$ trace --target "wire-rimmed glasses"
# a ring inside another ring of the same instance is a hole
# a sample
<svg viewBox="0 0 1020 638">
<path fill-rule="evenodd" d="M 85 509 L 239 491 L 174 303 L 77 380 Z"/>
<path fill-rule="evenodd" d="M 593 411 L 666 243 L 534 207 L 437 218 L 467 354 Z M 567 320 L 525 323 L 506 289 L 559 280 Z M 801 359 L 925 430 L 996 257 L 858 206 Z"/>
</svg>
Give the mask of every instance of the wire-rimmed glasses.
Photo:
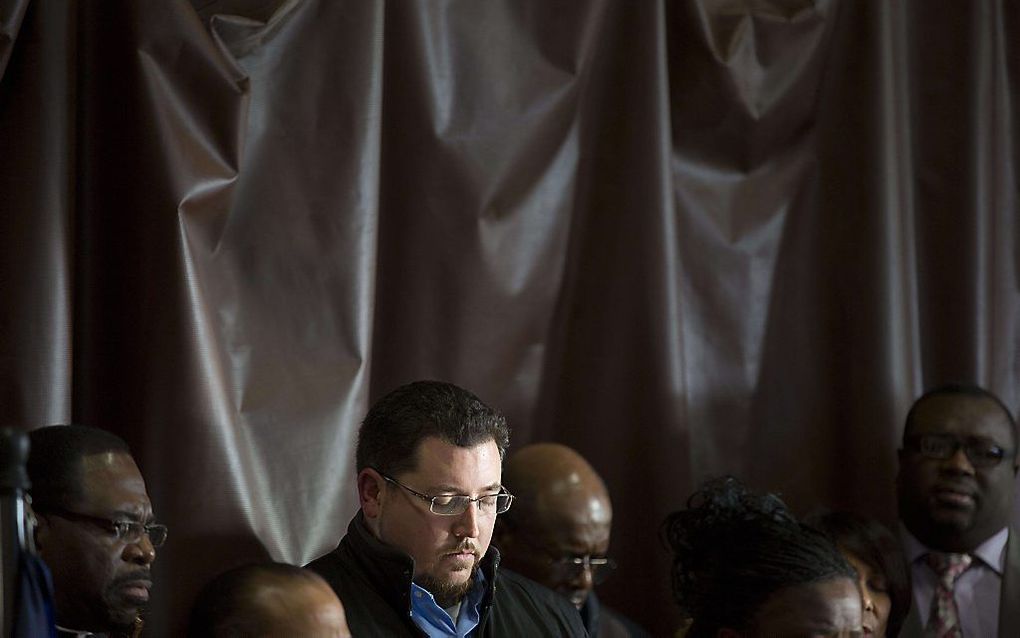
<svg viewBox="0 0 1020 638">
<path fill-rule="evenodd" d="M 475 498 L 465 495 L 430 495 L 419 492 L 402 483 L 394 478 L 379 472 L 383 479 L 400 487 L 420 499 L 428 503 L 430 511 L 435 514 L 443 516 L 455 516 L 463 514 L 473 502 L 481 513 L 493 515 L 504 513 L 509 509 L 514 497 L 503 487 L 499 493 L 483 495 Z"/>
</svg>

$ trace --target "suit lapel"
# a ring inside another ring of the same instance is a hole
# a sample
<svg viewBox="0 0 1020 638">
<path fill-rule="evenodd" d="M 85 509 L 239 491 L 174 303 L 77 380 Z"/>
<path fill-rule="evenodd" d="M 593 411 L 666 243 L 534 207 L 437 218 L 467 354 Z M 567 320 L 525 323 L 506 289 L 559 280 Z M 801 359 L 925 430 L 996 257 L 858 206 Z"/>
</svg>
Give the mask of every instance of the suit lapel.
<svg viewBox="0 0 1020 638">
<path fill-rule="evenodd" d="M 999 631 L 1000 638 L 1013 638 L 1020 635 L 1020 533 L 1015 529 L 1011 528 L 1007 542 L 1002 587 L 1000 598 Z"/>
<path fill-rule="evenodd" d="M 899 638 L 923 638 L 923 620 L 914 601 L 913 592 L 911 592 L 911 607 L 902 627 L 899 634 Z"/>
</svg>

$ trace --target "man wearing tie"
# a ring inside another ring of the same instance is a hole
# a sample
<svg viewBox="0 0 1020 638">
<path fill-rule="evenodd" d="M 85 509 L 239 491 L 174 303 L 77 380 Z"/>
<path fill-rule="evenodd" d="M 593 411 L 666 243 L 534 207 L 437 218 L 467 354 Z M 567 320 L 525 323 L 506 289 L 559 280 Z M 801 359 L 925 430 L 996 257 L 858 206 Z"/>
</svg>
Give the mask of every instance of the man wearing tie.
<svg viewBox="0 0 1020 638">
<path fill-rule="evenodd" d="M 1018 462 L 1016 424 L 1008 409 L 996 396 L 976 386 L 950 385 L 932 389 L 915 402 L 907 416 L 899 458 L 897 489 L 904 550 L 911 567 L 914 605 L 902 631 L 902 637 L 975 638 L 1020 636 L 1020 536 L 1008 526 Z"/>
</svg>

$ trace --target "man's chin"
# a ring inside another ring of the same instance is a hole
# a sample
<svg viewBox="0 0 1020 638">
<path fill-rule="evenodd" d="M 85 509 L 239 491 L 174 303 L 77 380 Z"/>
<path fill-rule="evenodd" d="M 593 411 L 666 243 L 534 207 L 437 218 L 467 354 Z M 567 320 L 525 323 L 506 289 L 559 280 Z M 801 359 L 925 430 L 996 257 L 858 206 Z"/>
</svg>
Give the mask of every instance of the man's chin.
<svg viewBox="0 0 1020 638">
<path fill-rule="evenodd" d="M 117 633 L 131 634 L 134 628 L 136 620 L 141 616 L 141 609 L 133 613 L 123 612 L 125 613 L 117 613 L 111 617 L 109 623 L 111 628 Z"/>
<path fill-rule="evenodd" d="M 123 604 L 108 610 L 108 622 L 111 627 L 121 632 L 131 632 L 137 619 L 143 615 L 145 611 L 145 605 Z"/>
<path fill-rule="evenodd" d="M 588 592 L 574 592 L 568 591 L 563 594 L 568 598 L 575 608 L 579 610 L 582 609 L 587 601 L 588 596 Z"/>
<path fill-rule="evenodd" d="M 422 574 L 415 578 L 415 583 L 432 594 L 438 604 L 442 607 L 449 607 L 461 600 L 471 588 L 473 584 L 475 569 L 468 570 L 455 570 L 444 574 L 438 577 L 430 574 Z"/>
<path fill-rule="evenodd" d="M 934 527 L 938 528 L 944 533 L 958 533 L 966 531 L 972 528 L 974 524 L 974 513 L 970 510 L 947 508 L 937 508 L 930 512 L 929 517 Z"/>
</svg>

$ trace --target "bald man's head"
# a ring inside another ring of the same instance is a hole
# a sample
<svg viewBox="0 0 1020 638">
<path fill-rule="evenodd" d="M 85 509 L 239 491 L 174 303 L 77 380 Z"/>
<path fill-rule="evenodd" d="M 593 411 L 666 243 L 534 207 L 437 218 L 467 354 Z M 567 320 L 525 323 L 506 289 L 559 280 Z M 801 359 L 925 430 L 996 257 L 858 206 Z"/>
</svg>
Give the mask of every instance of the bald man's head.
<svg viewBox="0 0 1020 638">
<path fill-rule="evenodd" d="M 243 566 L 223 573 L 208 584 L 198 596 L 190 618 L 188 634 L 189 638 L 233 638 L 237 637 L 282 638 L 286 636 L 307 636 L 311 638 L 350 638 L 343 607 L 333 590 L 318 574 L 295 566 L 279 563 L 266 563 Z"/>
<path fill-rule="evenodd" d="M 558 444 L 542 443 L 524 447 L 505 463 L 502 482 L 515 497 L 514 508 L 497 518 L 495 542 L 501 553 L 505 565 L 565 595 L 580 609 L 600 574 L 609 569 L 603 562 L 609 545 L 612 516 L 611 502 L 605 484 L 589 463 L 572 449 Z"/>
</svg>

